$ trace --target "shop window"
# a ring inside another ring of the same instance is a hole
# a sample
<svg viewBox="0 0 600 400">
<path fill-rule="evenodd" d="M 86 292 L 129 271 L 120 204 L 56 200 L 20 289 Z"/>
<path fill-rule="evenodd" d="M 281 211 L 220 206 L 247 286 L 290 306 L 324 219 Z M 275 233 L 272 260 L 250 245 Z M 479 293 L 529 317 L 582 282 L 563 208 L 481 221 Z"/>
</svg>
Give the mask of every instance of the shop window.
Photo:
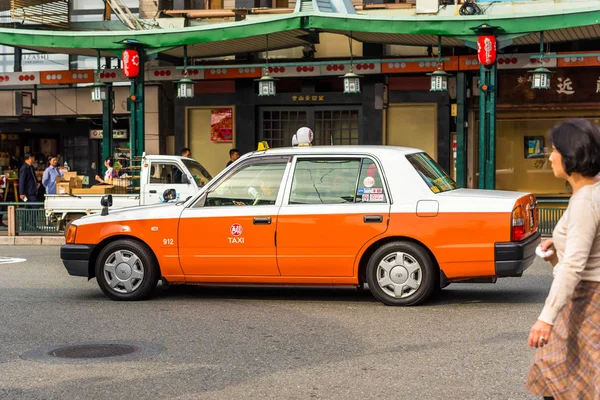
<svg viewBox="0 0 600 400">
<path fill-rule="evenodd" d="M 496 177 L 496 189 L 531 192 L 537 195 L 554 196 L 569 196 L 570 193 L 563 180 L 555 178 L 548 158 L 550 153 L 550 145 L 546 139 L 549 129 L 565 120 L 561 118 L 549 118 L 547 119 L 498 119 L 497 124 Z"/>
<path fill-rule="evenodd" d="M 315 127 L 314 131 L 315 135 L 314 142 L 315 145 L 357 145 L 359 142 L 359 110 L 317 110 L 315 113 Z"/>
<path fill-rule="evenodd" d="M 244 165 L 239 168 L 231 175 L 218 184 L 216 188 L 209 193 L 206 200 L 205 206 L 209 207 L 214 206 L 247 206 L 274 205 L 279 191 L 287 160 L 278 159 L 273 161 L 248 164 Z"/>
<path fill-rule="evenodd" d="M 270 147 L 278 147 L 291 146 L 291 138 L 299 128 L 308 125 L 307 111 L 298 109 L 282 109 L 278 110 L 273 110 L 263 111 L 262 118 L 263 140 L 267 141 Z"/>
<path fill-rule="evenodd" d="M 289 204 L 333 204 L 354 203 L 356 190 L 356 184 L 360 166 L 360 159 L 302 159 L 297 162 L 295 169 Z"/>
</svg>

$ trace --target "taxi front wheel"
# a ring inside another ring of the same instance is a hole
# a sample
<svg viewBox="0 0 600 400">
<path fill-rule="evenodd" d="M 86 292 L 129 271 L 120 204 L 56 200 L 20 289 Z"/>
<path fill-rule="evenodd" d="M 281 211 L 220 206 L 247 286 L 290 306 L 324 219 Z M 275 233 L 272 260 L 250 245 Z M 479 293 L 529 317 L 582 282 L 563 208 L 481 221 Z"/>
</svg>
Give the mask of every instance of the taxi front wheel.
<svg viewBox="0 0 600 400">
<path fill-rule="evenodd" d="M 429 298 L 435 290 L 438 275 L 437 268 L 427 251 L 415 243 L 398 241 L 386 244 L 375 251 L 369 260 L 367 267 L 367 281 L 371 292 L 377 299 L 388 305 L 401 306 L 408 306 L 420 304 Z"/>
<path fill-rule="evenodd" d="M 132 240 L 118 240 L 107 245 L 100 253 L 96 262 L 96 279 L 101 290 L 110 298 L 114 300 L 140 300 L 148 297 L 156 286 L 158 279 L 158 267 L 156 262 L 144 245 Z"/>
</svg>

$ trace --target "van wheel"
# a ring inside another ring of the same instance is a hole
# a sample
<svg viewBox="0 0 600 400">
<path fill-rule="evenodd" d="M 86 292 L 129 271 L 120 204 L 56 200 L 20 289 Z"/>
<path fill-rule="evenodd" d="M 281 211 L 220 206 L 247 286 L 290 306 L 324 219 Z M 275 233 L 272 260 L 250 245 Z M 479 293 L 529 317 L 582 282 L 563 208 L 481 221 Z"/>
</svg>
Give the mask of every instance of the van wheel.
<svg viewBox="0 0 600 400">
<path fill-rule="evenodd" d="M 371 294 L 386 305 L 400 306 L 408 306 L 420 304 L 428 299 L 438 286 L 439 272 L 427 251 L 420 246 L 410 242 L 397 241 L 386 244 L 376 250 L 370 258 L 367 267 L 367 280 Z"/>
<path fill-rule="evenodd" d="M 95 269 L 97 282 L 102 291 L 110 298 L 114 300 L 141 300 L 149 297 L 157 284 L 159 276 L 159 269 L 157 263 L 147 247 L 133 240 L 126 239 L 109 243 L 100 253 L 96 261 Z"/>
</svg>

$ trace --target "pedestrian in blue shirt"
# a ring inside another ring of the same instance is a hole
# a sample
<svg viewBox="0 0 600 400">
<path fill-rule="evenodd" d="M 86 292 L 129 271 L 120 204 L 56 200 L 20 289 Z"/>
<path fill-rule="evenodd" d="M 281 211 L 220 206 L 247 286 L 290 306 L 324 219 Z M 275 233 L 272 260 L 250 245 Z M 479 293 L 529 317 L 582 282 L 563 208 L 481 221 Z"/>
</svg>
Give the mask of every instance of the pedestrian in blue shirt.
<svg viewBox="0 0 600 400">
<path fill-rule="evenodd" d="M 58 161 L 56 157 L 51 157 L 49 161 L 49 165 L 46 169 L 43 174 L 42 180 L 42 184 L 45 188 L 46 194 L 56 194 L 56 178 L 62 176 L 58 168 Z"/>
</svg>

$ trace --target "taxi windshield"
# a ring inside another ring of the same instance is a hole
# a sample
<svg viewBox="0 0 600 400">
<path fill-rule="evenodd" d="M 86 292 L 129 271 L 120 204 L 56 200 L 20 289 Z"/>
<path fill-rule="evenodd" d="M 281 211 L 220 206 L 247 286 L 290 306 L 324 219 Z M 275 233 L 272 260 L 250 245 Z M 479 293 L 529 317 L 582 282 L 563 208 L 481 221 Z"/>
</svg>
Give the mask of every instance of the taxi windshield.
<svg viewBox="0 0 600 400">
<path fill-rule="evenodd" d="M 406 156 L 408 160 L 428 186 L 433 193 L 439 193 L 457 189 L 459 188 L 458 184 L 449 176 L 444 171 L 430 156 L 425 153 L 414 153 Z"/>
<path fill-rule="evenodd" d="M 182 161 L 194 179 L 198 187 L 202 187 L 212 179 L 212 177 L 204 167 L 198 162 L 194 160 L 189 160 L 183 159 Z"/>
</svg>

